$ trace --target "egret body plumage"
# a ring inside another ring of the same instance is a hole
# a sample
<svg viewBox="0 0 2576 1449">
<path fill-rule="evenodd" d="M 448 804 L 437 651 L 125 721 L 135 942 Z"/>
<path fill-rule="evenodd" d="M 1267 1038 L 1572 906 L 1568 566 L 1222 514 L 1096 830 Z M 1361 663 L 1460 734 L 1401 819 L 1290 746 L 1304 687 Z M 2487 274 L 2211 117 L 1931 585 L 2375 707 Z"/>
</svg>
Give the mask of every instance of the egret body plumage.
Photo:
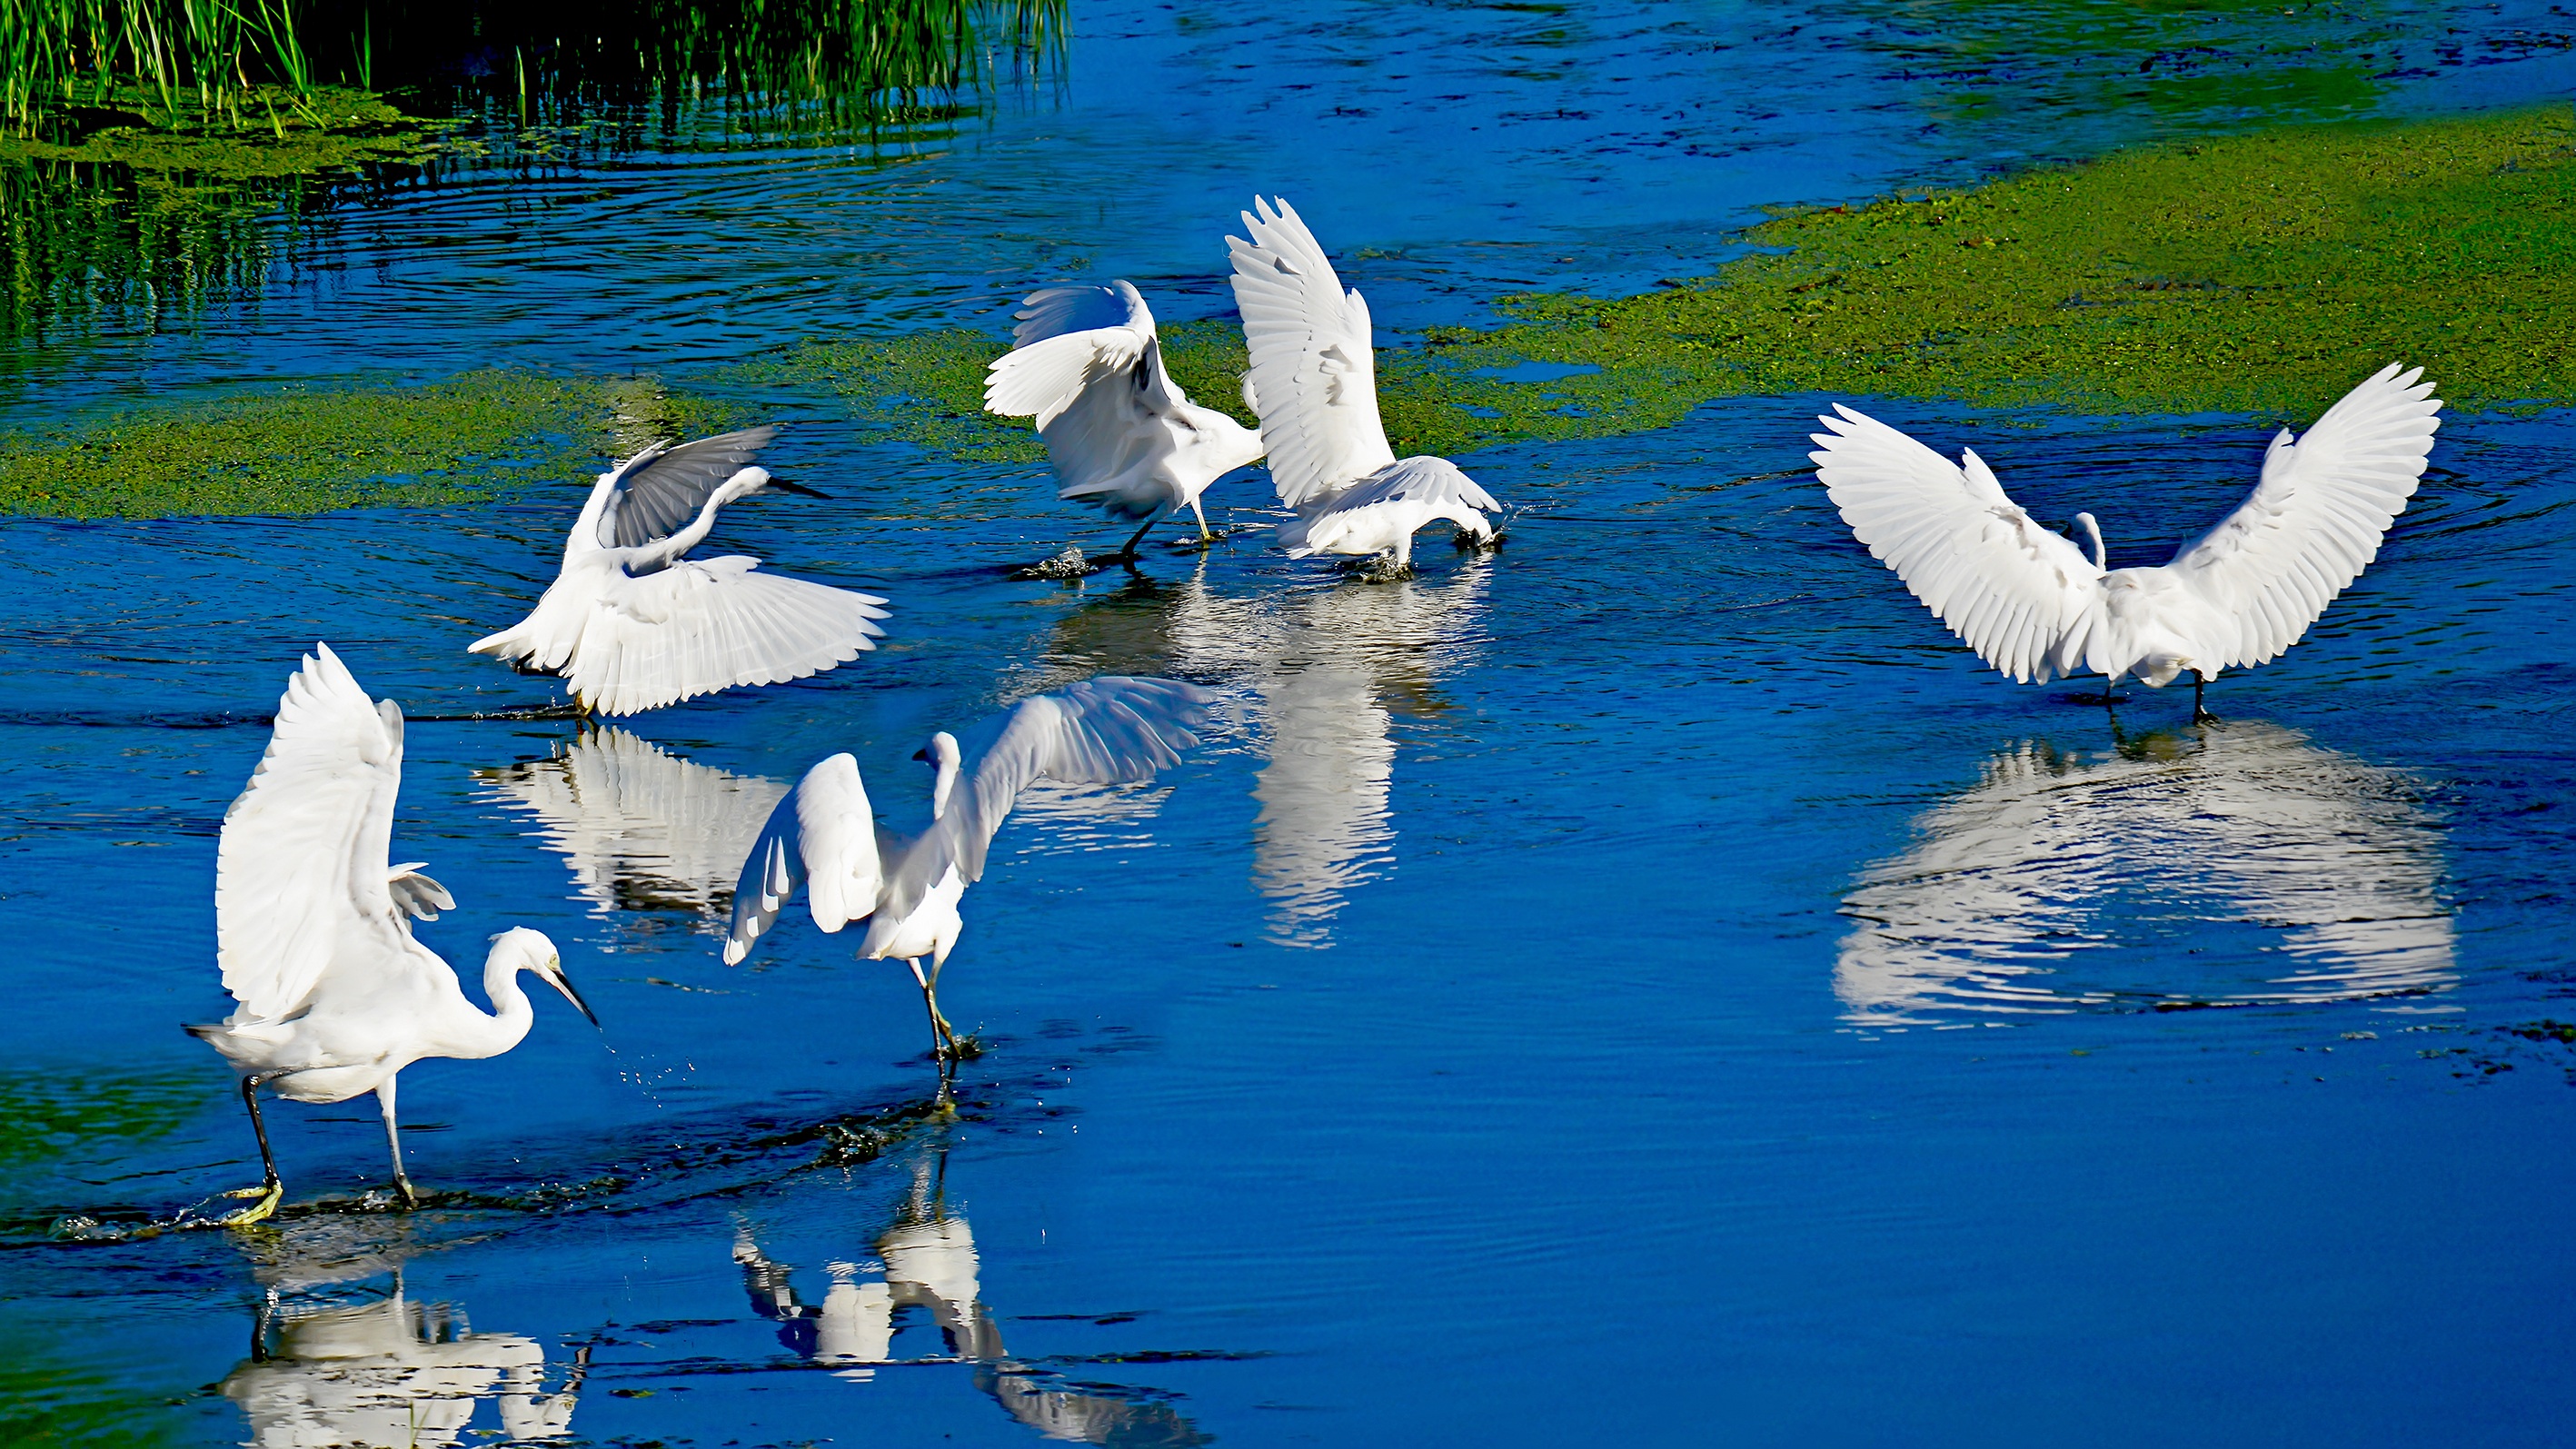
<svg viewBox="0 0 2576 1449">
<path fill-rule="evenodd" d="M 854 757 L 840 752 L 816 764 L 777 806 L 741 871 L 724 959 L 730 964 L 742 961 L 801 883 L 816 927 L 833 934 L 855 920 L 867 922 L 860 958 L 905 960 L 922 992 L 934 1035 L 934 1052 L 944 1063 L 956 1053 L 957 1036 L 938 1008 L 935 991 L 941 969 L 962 930 L 961 895 L 983 873 L 990 842 L 1024 789 L 1040 777 L 1073 784 L 1134 783 L 1149 779 L 1194 744 L 1210 694 L 1176 680 L 1108 676 L 1022 701 L 1005 716 L 999 734 L 967 773 L 958 739 L 942 730 L 915 757 L 933 766 L 932 824 L 917 837 L 900 837 L 878 827 Z"/>
<path fill-rule="evenodd" d="M 1255 211 L 1241 215 L 1250 240 L 1228 237 L 1235 293 L 1251 359 L 1247 380 L 1279 499 L 1296 514 L 1279 532 L 1291 556 L 1387 554 L 1400 566 L 1409 566 L 1412 533 L 1442 518 L 1485 540 L 1495 533 L 1482 511 L 1500 507 L 1489 494 L 1448 460 L 1427 455 L 1396 459 L 1384 430 L 1375 394 L 1372 323 L 1367 305 L 1357 290 L 1346 290 L 1317 242 L 1290 205 L 1256 198 Z"/>
<path fill-rule="evenodd" d="M 379 1098 L 398 1188 L 409 1203 L 396 1116 L 396 1074 L 422 1057 L 486 1058 L 510 1051 L 529 1031 L 534 1009 L 516 981 L 520 971 L 536 973 L 590 1017 L 546 936 L 527 928 L 494 935 L 483 976 L 491 1013 L 468 1001 L 451 966 L 412 936 L 413 919 L 431 920 L 454 903 L 446 890 L 412 864 L 391 864 L 389 842 L 402 765 L 402 715 L 393 701 L 373 702 L 327 645 L 316 645 L 282 696 L 268 750 L 220 829 L 216 891 L 218 948 L 223 984 L 239 1005 L 226 1021 L 186 1028 L 224 1055 L 239 1075 L 266 1171 L 263 1187 L 232 1194 L 261 1200 L 232 1220 L 250 1223 L 273 1212 L 283 1192 L 257 1103 L 261 1086 L 291 1100 L 333 1104 L 372 1090 Z"/>
<path fill-rule="evenodd" d="M 2010 499 L 1973 450 L 1955 464 L 1895 429 L 1839 404 L 1815 438 L 1817 474 L 1857 537 L 1986 662 L 2019 682 L 2089 671 L 2159 687 L 2191 672 L 2198 715 L 2201 688 L 2224 669 L 2265 663 L 2297 642 L 2332 600 L 2374 559 L 2386 530 L 2419 485 L 2442 406 L 2418 370 L 2391 364 L 2346 394 L 2301 438 L 2282 428 L 2265 454 L 2259 483 L 2243 504 L 2161 566 L 2110 569 L 2092 516 L 2076 515 L 2091 542 L 2091 555 L 2036 522 Z"/>
<path fill-rule="evenodd" d="M 1129 557 L 1155 523 L 1186 505 L 1198 520 L 1201 540 L 1211 539 L 1199 497 L 1216 478 L 1261 458 L 1262 436 L 1223 413 L 1192 403 L 1165 370 L 1152 312 L 1134 286 L 1120 279 L 1107 286 L 1066 286 L 1041 290 L 1025 298 L 1014 332 L 1014 350 L 990 365 L 985 396 L 987 409 L 1003 416 L 1034 416 L 1065 500 L 1096 504 L 1113 518 L 1142 520 L 1118 557 Z"/>
<path fill-rule="evenodd" d="M 566 540 L 558 576 L 527 619 L 467 646 L 534 671 L 563 674 L 583 711 L 623 716 L 736 686 L 784 682 L 833 668 L 874 647 L 886 599 L 758 571 L 760 561 L 741 555 L 694 561 L 684 556 L 711 532 L 721 507 L 767 489 L 798 491 L 752 463 L 775 436 L 775 427 L 761 427 L 683 444 L 650 448 L 600 476 Z"/>
</svg>

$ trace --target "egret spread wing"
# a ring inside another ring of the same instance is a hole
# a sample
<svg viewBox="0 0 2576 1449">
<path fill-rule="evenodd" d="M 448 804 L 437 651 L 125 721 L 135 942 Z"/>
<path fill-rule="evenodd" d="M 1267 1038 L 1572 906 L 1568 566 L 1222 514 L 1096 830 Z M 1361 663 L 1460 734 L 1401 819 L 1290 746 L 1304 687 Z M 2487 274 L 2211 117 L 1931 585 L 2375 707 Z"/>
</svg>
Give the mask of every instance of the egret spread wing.
<svg viewBox="0 0 2576 1449">
<path fill-rule="evenodd" d="M 1420 518 L 1444 518 L 1478 533 L 1491 533 L 1491 527 L 1478 510 L 1499 510 L 1500 505 L 1478 484 L 1446 459 L 1419 455 L 1389 465 L 1340 494 L 1311 502 L 1301 517 L 1281 526 L 1280 539 L 1294 557 L 1332 550 L 1337 537 L 1346 530 L 1372 531 L 1373 514 L 1409 505 L 1424 510 Z"/>
<path fill-rule="evenodd" d="M 1819 479 L 1860 541 L 1987 663 L 2020 682 L 2068 673 L 2084 656 L 2084 642 L 2101 610 L 2101 571 L 2074 544 L 2036 523 L 2002 491 L 1992 474 L 1972 450 L 1956 465 L 1904 433 L 1839 404 L 1836 416 L 1819 418 L 1830 432 L 1813 435 Z"/>
<path fill-rule="evenodd" d="M 1124 326 L 1151 334 L 1154 329 L 1153 317 L 1136 288 L 1123 279 L 1107 285 L 1071 285 L 1043 289 L 1029 295 L 1015 314 L 1014 345 L 1022 348 L 1057 335 Z"/>
<path fill-rule="evenodd" d="M 2216 527 L 2178 552 L 2169 567 L 2238 619 L 2240 632 L 2227 668 L 2263 663 L 2295 643 L 2326 607 L 2374 558 L 2385 532 L 2419 485 L 2442 405 L 2420 373 L 2392 363 L 2337 401 L 2301 439 L 2282 429 L 2269 447 L 2259 483 L 2247 500 Z"/>
<path fill-rule="evenodd" d="M 872 648 L 885 614 L 883 598 L 757 571 L 758 560 L 737 556 L 703 560 L 681 560 L 656 573 L 619 579 L 614 590 L 591 614 L 565 674 L 577 694 L 599 713 L 622 716 L 735 686 L 783 682 L 827 670 Z"/>
<path fill-rule="evenodd" d="M 1368 307 L 1356 291 L 1345 291 L 1328 259 L 1291 206 L 1256 199 L 1256 212 L 1242 215 L 1251 239 L 1227 238 L 1233 261 L 1233 288 L 1243 320 L 1251 365 L 1247 379 L 1280 500 L 1297 509 L 1395 461 L 1382 426 L 1375 394 L 1372 332 Z"/>
<path fill-rule="evenodd" d="M 402 718 L 394 702 L 374 703 L 327 645 L 319 645 L 294 676 L 280 702 L 270 743 L 247 787 L 228 809 L 220 834 L 216 896 L 219 962 L 224 986 L 251 1017 L 273 1022 L 301 1010 L 340 952 L 346 926 L 363 920 L 407 928 L 390 883 L 389 841 L 402 757 Z M 425 899 L 410 883 L 427 879 L 405 874 L 404 903 Z"/>
<path fill-rule="evenodd" d="M 651 449 L 626 463 L 601 486 L 613 490 L 600 522 L 600 543 L 605 547 L 632 548 L 666 536 L 695 517 L 715 490 L 752 463 L 777 435 L 776 426 L 762 426 L 663 448 Z"/>
<path fill-rule="evenodd" d="M 981 877 L 990 843 L 1024 787 L 1040 776 L 1075 785 L 1143 782 L 1179 760 L 1179 751 L 1196 745 L 1213 693 L 1170 679 L 1103 676 L 1024 701 L 1011 711 L 998 737 L 977 763 L 971 779 L 892 874 L 882 906 L 899 917 L 908 915 L 952 867 L 968 884 Z"/>
<path fill-rule="evenodd" d="M 838 752 L 815 765 L 773 811 L 744 864 L 723 955 L 728 965 L 742 961 L 759 935 L 767 931 L 800 882 L 807 886 L 809 908 L 817 926 L 828 934 L 874 912 L 883 881 L 871 807 L 853 756 Z"/>
</svg>

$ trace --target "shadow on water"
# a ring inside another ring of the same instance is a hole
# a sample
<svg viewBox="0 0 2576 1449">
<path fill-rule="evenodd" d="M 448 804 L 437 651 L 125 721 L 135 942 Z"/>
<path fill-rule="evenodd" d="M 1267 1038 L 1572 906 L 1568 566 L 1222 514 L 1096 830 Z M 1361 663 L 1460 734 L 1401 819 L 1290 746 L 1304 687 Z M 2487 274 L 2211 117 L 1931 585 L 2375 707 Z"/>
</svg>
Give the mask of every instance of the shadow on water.
<svg viewBox="0 0 2576 1449">
<path fill-rule="evenodd" d="M 1833 982 L 1850 1024 L 1872 1029 L 2083 1011 L 2296 1004 L 2441 993 L 2457 983 L 2453 921 L 2440 893 L 2445 869 L 2440 831 L 2409 776 L 2310 744 L 2299 732 L 2252 720 L 2118 738 L 2114 751 L 2085 755 L 2036 740 L 1990 759 L 1978 784 L 1919 816 L 1912 850 L 1868 869 L 1841 908 L 1856 923 L 1841 945 Z M 2210 980 L 2127 979 L 2128 948 L 2183 925 L 2255 936 L 2244 949 L 2211 953 Z"/>
<path fill-rule="evenodd" d="M 254 1443 L 377 1446 L 450 1445 L 495 1434 L 473 1426 L 485 1401 L 494 1405 L 498 1433 L 512 1442 L 559 1438 L 569 1432 L 592 1354 L 587 1344 L 554 1363 L 537 1340 L 507 1332 L 474 1332 L 458 1304 L 415 1301 L 404 1292 L 403 1263 L 440 1245 L 414 1239 L 405 1226 L 360 1228 L 345 1219 L 320 1218 L 239 1233 L 234 1237 L 263 1293 L 253 1317 L 250 1353 L 216 1388 L 244 1414 Z"/>
<path fill-rule="evenodd" d="M 562 858 L 595 916 L 613 917 L 622 911 L 676 911 L 714 920 L 730 911 L 733 887 L 761 827 L 789 787 L 780 780 L 735 774 L 687 760 L 613 725 L 587 729 L 543 759 L 474 772 L 485 793 L 536 824 L 535 836 Z"/>
<path fill-rule="evenodd" d="M 971 1224 L 947 1205 L 948 1140 L 934 1137 L 910 1159 L 910 1188 L 887 1213 L 867 1249 L 827 1263 L 825 1292 L 819 1301 L 805 1301 L 796 1289 L 797 1270 L 766 1255 L 748 1218 L 737 1218 L 733 1252 L 754 1312 L 779 1324 L 778 1339 L 799 1357 L 851 1383 L 868 1382 L 886 1367 L 925 1362 L 972 1362 L 973 1387 L 1048 1440 L 1140 1446 L 1189 1446 L 1214 1442 L 1177 1411 L 1166 1392 L 1071 1379 L 1062 1370 L 1070 1363 L 1136 1361 L 1136 1355 L 1041 1361 L 1016 1360 L 1007 1352 L 996 1316 L 985 1300 Z M 936 1330 L 938 1347 L 926 1353 L 904 1352 L 907 1323 L 924 1318 Z M 1142 1356 L 1154 1363 L 1243 1356 L 1159 1353 Z"/>
<path fill-rule="evenodd" d="M 1085 672 L 1168 673 L 1218 686 L 1235 725 L 1267 759 L 1255 781 L 1253 887 L 1273 902 L 1269 934 L 1282 945 L 1332 945 L 1331 923 L 1355 890 L 1392 868 L 1396 856 L 1391 799 L 1397 754 L 1396 719 L 1435 717 L 1451 707 L 1438 690 L 1442 680 L 1471 666 L 1480 654 L 1491 560 L 1471 556 L 1444 577 L 1409 578 L 1383 584 L 1347 579 L 1247 597 L 1221 592 L 1210 583 L 1205 565 L 1173 584 L 1141 578 L 1059 622 L 1045 654 L 1051 669 Z"/>
</svg>

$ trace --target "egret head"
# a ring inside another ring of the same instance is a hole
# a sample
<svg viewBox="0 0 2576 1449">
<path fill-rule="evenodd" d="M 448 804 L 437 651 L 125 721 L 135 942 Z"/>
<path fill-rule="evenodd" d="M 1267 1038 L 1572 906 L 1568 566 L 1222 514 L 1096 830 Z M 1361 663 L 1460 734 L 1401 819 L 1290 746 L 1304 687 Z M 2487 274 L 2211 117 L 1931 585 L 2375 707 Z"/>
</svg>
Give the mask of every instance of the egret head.
<svg viewBox="0 0 2576 1449">
<path fill-rule="evenodd" d="M 500 932 L 491 938 L 491 952 L 487 968 L 498 967 L 514 972 L 524 969 L 537 975 L 557 990 L 596 1027 L 598 1019 L 571 983 L 562 966 L 557 948 L 547 936 L 533 929 L 521 927 Z"/>
</svg>

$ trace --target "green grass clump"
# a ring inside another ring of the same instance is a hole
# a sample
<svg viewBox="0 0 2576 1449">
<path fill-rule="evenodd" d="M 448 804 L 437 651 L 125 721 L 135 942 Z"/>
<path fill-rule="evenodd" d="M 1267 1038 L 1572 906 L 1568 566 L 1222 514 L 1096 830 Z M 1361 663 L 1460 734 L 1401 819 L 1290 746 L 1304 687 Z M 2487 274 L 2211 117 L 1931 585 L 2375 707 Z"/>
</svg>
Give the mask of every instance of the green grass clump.
<svg viewBox="0 0 2576 1449">
<path fill-rule="evenodd" d="M 1781 216 L 1745 234 L 1757 250 L 1697 284 L 1615 301 L 1533 294 L 1504 300 L 1517 326 L 1432 331 L 1429 352 L 1390 381 L 1389 429 L 1400 451 L 1520 438 L 1579 437 L 1669 424 L 1709 397 L 1806 391 L 1956 399 L 1995 406 L 2047 405 L 2101 413 L 2222 411 L 2308 415 L 2391 359 L 2423 365 L 2457 407 L 2576 403 L 2576 115 L 2555 106 L 2543 111 L 2437 122 L 2284 128 L 2221 140 L 2140 148 L 2077 167 L 2034 171 L 1980 187 Z M 1466 374 L 1522 360 L 1599 365 L 1601 373 L 1519 388 Z M 1459 410 L 1479 405 L 1504 415 L 1462 427 Z"/>
<path fill-rule="evenodd" d="M 299 387 L 136 409 L 63 430 L 0 433 L 0 513 L 80 518 L 200 515 L 303 515 L 350 507 L 441 504 L 481 499 L 530 483 L 582 477 L 658 438 L 718 430 L 736 420 L 733 408 L 663 395 L 649 383 L 570 381 L 495 370 L 423 385 Z"/>
<path fill-rule="evenodd" d="M 314 87 L 299 92 L 281 85 L 253 85 L 241 93 L 250 124 L 209 124 L 191 113 L 174 116 L 160 108 L 151 90 L 129 81 L 105 85 L 92 104 L 75 110 L 80 127 L 63 127 L 53 136 L 0 133 L 0 161 L 120 165 L 143 173 L 184 173 L 199 181 L 250 181 L 350 170 L 369 162 L 423 163 L 449 148 L 456 123 L 411 117 L 371 93 L 335 87 Z"/>
<path fill-rule="evenodd" d="M 2229 411 L 2307 417 L 2390 359 L 2423 365 L 2456 407 L 2576 403 L 2576 115 L 2553 109 L 2428 123 L 2307 126 L 2120 152 L 2087 165 L 2032 171 L 1970 190 L 1915 193 L 1865 206 L 1786 213 L 1743 234 L 1753 251 L 1693 283 L 1617 300 L 1530 293 L 1501 300 L 1506 326 L 1429 328 L 1417 348 L 1380 345 L 1380 405 L 1396 451 L 1452 454 L 1516 441 L 1580 439 L 1670 425 L 1710 398 L 1815 391 L 2061 407 L 2099 413 Z M 1034 441 L 976 413 L 983 367 L 1005 344 L 972 332 L 944 331 L 887 340 L 814 345 L 781 361 L 780 380 L 826 375 L 860 418 L 973 461 L 1037 458 Z M 1172 369 L 1197 401 L 1241 412 L 1235 379 L 1244 365 L 1239 330 L 1209 321 L 1166 331 Z M 1599 372 L 1528 384 L 1475 374 L 1531 361 L 1598 367 Z"/>
</svg>

